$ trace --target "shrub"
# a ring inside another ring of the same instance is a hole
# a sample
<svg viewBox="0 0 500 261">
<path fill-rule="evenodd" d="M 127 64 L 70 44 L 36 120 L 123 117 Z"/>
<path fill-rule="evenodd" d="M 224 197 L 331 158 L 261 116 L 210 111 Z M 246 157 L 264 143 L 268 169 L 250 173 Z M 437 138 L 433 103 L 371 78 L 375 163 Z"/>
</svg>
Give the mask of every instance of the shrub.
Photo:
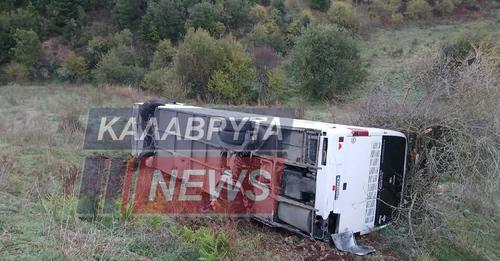
<svg viewBox="0 0 500 261">
<path fill-rule="evenodd" d="M 224 232 L 220 231 L 215 232 L 203 227 L 196 230 L 184 227 L 182 231 L 182 235 L 187 242 L 193 245 L 196 250 L 200 260 L 217 260 L 230 259 L 234 255 L 233 251 L 230 246 L 229 241 L 227 237 Z"/>
<path fill-rule="evenodd" d="M 313 10 L 314 9 L 322 11 L 326 11 L 329 9 L 330 5 L 330 0 L 310 0 L 310 6 Z"/>
<path fill-rule="evenodd" d="M 396 25 L 401 25 L 404 21 L 404 16 L 400 13 L 393 13 L 391 16 L 391 22 Z"/>
<path fill-rule="evenodd" d="M 14 35 L 15 45 L 11 50 L 14 57 L 14 60 L 25 65 L 30 69 L 35 68 L 38 66 L 42 57 L 42 46 L 40 41 L 36 33 L 32 30 L 27 30 L 17 29 Z"/>
<path fill-rule="evenodd" d="M 286 71 L 280 68 L 276 68 L 271 70 L 267 72 L 268 82 L 268 95 L 266 98 L 267 103 L 276 102 L 280 102 L 286 100 L 288 88 L 287 83 L 287 76 Z"/>
<path fill-rule="evenodd" d="M 466 7 L 467 9 L 476 11 L 480 9 L 480 7 L 477 0 L 461 0 L 460 3 L 462 5 Z"/>
<path fill-rule="evenodd" d="M 160 0 L 156 1 L 148 1 L 148 5 L 145 14 L 142 18 L 141 29 L 142 27 L 142 33 L 145 39 L 152 42 L 156 42 L 162 39 L 169 38 L 175 40 L 179 39 L 184 32 L 185 14 L 185 9 L 181 1 L 169 0 Z"/>
<path fill-rule="evenodd" d="M 285 8 L 284 0 L 271 0 L 270 3 L 271 7 L 273 7 L 275 9 L 281 11 L 279 12 L 284 12 Z"/>
<path fill-rule="evenodd" d="M 184 41 L 178 45 L 177 53 L 174 59 L 175 68 L 176 72 L 182 83 L 189 88 L 189 94 L 193 97 L 197 95 L 205 96 L 207 93 L 207 85 L 211 75 L 215 71 L 221 69 L 228 58 L 228 52 L 221 46 L 217 40 L 210 36 L 210 35 L 206 30 L 200 29 L 197 30 L 189 29 L 185 36 Z"/>
<path fill-rule="evenodd" d="M 417 19 L 426 19 L 432 16 L 432 9 L 426 0 L 412 0 L 409 4 L 407 10 L 408 13 L 412 18 Z"/>
<path fill-rule="evenodd" d="M 443 52 L 445 56 L 448 60 L 451 66 L 452 65 L 460 64 L 471 59 L 476 56 L 475 48 L 481 47 L 486 50 L 492 48 L 493 44 L 491 41 L 489 34 L 479 30 L 468 30 L 463 32 L 462 32 L 460 36 L 456 39 L 444 44 L 442 48 Z"/>
<path fill-rule="evenodd" d="M 20 83 L 26 82 L 30 80 L 30 73 L 28 68 L 24 64 L 16 63 L 10 63 L 5 66 L 4 71 L 6 79 L 9 81 Z"/>
<path fill-rule="evenodd" d="M 141 67 L 137 65 L 137 58 L 132 48 L 124 46 L 119 46 L 112 49 L 106 54 L 103 57 L 101 61 L 97 64 L 96 69 L 93 70 L 93 75 L 97 83 L 102 84 L 115 84 L 136 85 L 141 81 L 144 71 Z"/>
<path fill-rule="evenodd" d="M 64 80 L 68 80 L 71 82 L 83 81 L 87 78 L 88 70 L 87 65 L 84 58 L 76 55 L 72 55 L 63 62 L 61 67 L 58 71 L 59 76 Z"/>
<path fill-rule="evenodd" d="M 113 35 L 111 40 L 111 44 L 113 47 L 122 46 L 132 46 L 133 42 L 133 36 L 132 32 L 128 29 L 124 29 L 124 30 L 118 32 Z"/>
<path fill-rule="evenodd" d="M 159 42 L 153 55 L 153 59 L 150 67 L 154 70 L 170 66 L 172 63 L 176 51 L 169 40 L 163 40 Z"/>
<path fill-rule="evenodd" d="M 267 12 L 265 8 L 263 6 L 256 4 L 251 9 L 249 13 L 249 17 L 252 22 L 256 24 L 259 23 L 263 22 L 266 20 L 267 16 Z"/>
<path fill-rule="evenodd" d="M 354 13 L 352 5 L 350 3 L 342 2 L 335 2 L 330 8 L 328 13 L 329 15 L 329 19 L 334 23 L 338 25 L 343 28 L 352 32 L 357 32 L 359 28 L 360 24 L 359 20 L 355 13 Z"/>
<path fill-rule="evenodd" d="M 85 54 L 85 56 L 87 63 L 90 68 L 94 68 L 101 59 L 104 54 L 108 52 L 111 47 L 110 43 L 105 39 L 103 37 L 97 36 L 89 40 Z"/>
<path fill-rule="evenodd" d="M 378 16 L 387 16 L 392 14 L 398 12 L 401 4 L 401 0 L 374 0 L 373 3 L 373 15 Z"/>
<path fill-rule="evenodd" d="M 436 2 L 435 8 L 438 13 L 442 15 L 449 15 L 454 12 L 455 6 L 455 5 L 453 1 L 451 0 L 440 0 Z"/>
<path fill-rule="evenodd" d="M 187 94 L 185 88 L 177 84 L 175 72 L 172 68 L 161 68 L 149 71 L 145 74 L 143 82 L 143 88 L 157 95 L 160 95 L 169 99 L 181 100 L 185 99 Z"/>
<path fill-rule="evenodd" d="M 358 49 L 355 41 L 344 33 L 338 31 L 334 26 L 328 25 L 318 25 L 316 26 L 309 26 L 305 31 L 298 39 L 291 53 L 290 63 L 288 67 L 289 74 L 295 81 L 300 91 L 307 97 L 311 99 L 330 99 L 336 96 L 347 92 L 358 84 L 365 77 L 365 71 L 362 65 Z"/>
<path fill-rule="evenodd" d="M 287 48 L 287 43 L 285 37 L 276 23 L 270 21 L 263 24 L 259 24 L 255 25 L 252 32 L 249 37 L 250 42 L 255 46 L 267 45 L 272 47 L 272 48 L 279 53 L 283 53 Z"/>
<path fill-rule="evenodd" d="M 407 226 L 405 231 L 410 231 L 410 236 L 401 241 L 411 240 L 411 248 L 418 246 L 433 248 L 435 254 L 441 255 L 444 260 L 449 253 L 460 259 L 480 260 L 487 259 L 493 252 L 491 245 L 470 247 L 471 237 L 473 233 L 486 242 L 493 242 L 494 235 L 487 231 L 494 231 L 495 222 L 487 220 L 496 213 L 498 208 L 497 201 L 499 190 L 499 168 L 500 164 L 498 112 L 500 97 L 498 90 L 498 59 L 495 63 L 495 56 L 481 50 L 473 62 L 460 64 L 455 67 L 449 67 L 447 58 L 436 52 L 431 53 L 412 65 L 413 69 L 407 76 L 405 95 L 395 95 L 391 86 L 381 85 L 374 88 L 361 104 L 362 110 L 360 120 L 352 123 L 385 128 L 399 129 L 405 132 L 408 140 L 408 164 L 403 197 L 407 203 L 400 208 L 400 226 Z M 443 249 L 450 250 L 442 254 L 438 252 Z M 474 233 L 467 232 L 474 226 Z M 463 224 L 456 224 L 459 219 Z M 450 245 L 443 248 L 444 244 Z"/>
</svg>

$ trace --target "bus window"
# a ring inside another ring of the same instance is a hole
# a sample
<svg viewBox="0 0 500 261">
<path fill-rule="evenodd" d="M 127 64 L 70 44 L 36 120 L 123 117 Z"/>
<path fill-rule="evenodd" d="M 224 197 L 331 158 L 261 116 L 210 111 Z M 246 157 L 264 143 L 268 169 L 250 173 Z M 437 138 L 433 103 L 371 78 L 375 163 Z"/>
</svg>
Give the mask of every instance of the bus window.
<svg viewBox="0 0 500 261">
<path fill-rule="evenodd" d="M 326 138 L 323 138 L 322 155 L 322 160 L 321 164 L 324 166 L 326 165 L 327 159 L 328 142 L 328 138 L 324 137 Z"/>
</svg>

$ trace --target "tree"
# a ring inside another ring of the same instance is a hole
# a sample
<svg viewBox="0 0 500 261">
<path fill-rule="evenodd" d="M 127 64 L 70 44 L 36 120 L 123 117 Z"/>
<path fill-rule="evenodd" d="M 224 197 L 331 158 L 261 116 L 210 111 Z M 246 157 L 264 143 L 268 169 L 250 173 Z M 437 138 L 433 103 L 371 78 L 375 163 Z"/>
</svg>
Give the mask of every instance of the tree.
<svg viewBox="0 0 500 261">
<path fill-rule="evenodd" d="M 16 29 L 31 30 L 36 30 L 36 12 L 31 8 L 21 9 L 20 7 L 19 9 L 13 10 L 9 12 L 4 12 L 0 14 L 0 64 L 1 64 L 10 59 L 10 55 L 9 51 L 15 44 L 14 34 Z"/>
<path fill-rule="evenodd" d="M 144 79 L 142 85 L 145 89 L 157 95 L 160 95 L 168 99 L 182 100 L 186 98 L 186 90 L 183 86 L 179 86 L 176 81 L 176 77 L 175 72 L 172 68 L 168 67 L 169 68 L 162 68 L 154 70 L 149 71 L 145 74 Z"/>
<path fill-rule="evenodd" d="M 96 68 L 92 73 L 98 84 L 112 84 L 137 85 L 141 80 L 145 70 L 139 66 L 137 57 L 134 51 L 131 47 L 123 46 L 119 46 L 113 48 L 103 56 L 102 60 L 97 64 Z"/>
<path fill-rule="evenodd" d="M 288 68 L 289 73 L 295 81 L 299 90 L 307 97 L 311 99 L 316 99 L 333 98 L 337 95 L 345 93 L 351 89 L 364 78 L 365 74 L 357 46 L 353 39 L 348 36 L 344 33 L 338 31 L 334 26 L 328 25 L 318 25 L 316 26 L 309 26 L 299 38 L 291 52 L 291 59 Z"/>
<path fill-rule="evenodd" d="M 227 45 L 230 52 L 229 58 L 221 69 L 215 71 L 211 76 L 208 86 L 209 93 L 216 101 L 235 104 L 248 103 L 255 100 L 257 96 L 255 90 L 252 85 L 254 83 L 256 72 L 252 60 L 237 41 L 233 39 L 229 39 L 222 43 Z"/>
<path fill-rule="evenodd" d="M 14 60 L 26 66 L 31 69 L 35 69 L 39 64 L 42 57 L 42 46 L 40 41 L 36 33 L 32 30 L 27 30 L 17 29 L 14 35 L 15 45 L 11 50 Z"/>
<path fill-rule="evenodd" d="M 276 68 L 267 72 L 268 82 L 268 94 L 265 100 L 268 103 L 273 102 L 277 102 L 282 101 L 286 99 L 287 89 L 288 89 L 287 82 L 287 76 L 286 71 L 280 68 Z"/>
<path fill-rule="evenodd" d="M 330 0 L 310 0 L 310 7 L 313 9 L 319 10 L 324 12 L 328 10 L 330 6 Z"/>
<path fill-rule="evenodd" d="M 168 67 L 172 64 L 174 55 L 175 56 L 176 51 L 169 40 L 165 38 L 165 40 L 160 41 L 157 46 L 156 50 L 153 55 L 153 59 L 151 65 L 151 69 L 156 70 L 161 68 Z"/>
<path fill-rule="evenodd" d="M 272 21 L 270 21 L 263 24 L 259 24 L 255 25 L 252 32 L 249 37 L 251 42 L 255 46 L 259 46 L 266 45 L 270 46 L 279 53 L 283 53 L 286 51 L 287 45 L 285 37 L 281 31 L 278 25 Z"/>
<path fill-rule="evenodd" d="M 176 72 L 182 83 L 189 88 L 189 94 L 192 98 L 197 95 L 205 96 L 207 93 L 207 85 L 211 75 L 215 71 L 221 69 L 224 65 L 228 57 L 228 53 L 226 49 L 205 30 L 201 29 L 196 30 L 192 29 L 189 29 L 185 36 L 184 40 L 179 46 L 174 61 Z"/>
<path fill-rule="evenodd" d="M 105 54 L 101 53 L 102 59 L 97 63 L 96 68 L 91 72 L 98 84 L 113 84 L 136 85 L 140 83 L 144 74 L 144 69 L 140 66 L 141 62 L 132 44 L 132 33 L 127 29 L 126 29 L 116 33 L 111 37 L 111 46 L 102 46 L 101 41 L 96 41 L 96 51 L 103 51 L 110 47 L 112 48 Z"/>
<path fill-rule="evenodd" d="M 108 52 L 111 47 L 109 41 L 100 36 L 96 36 L 89 40 L 85 54 L 86 63 L 88 64 L 89 68 L 94 68 L 101 59 L 104 54 Z"/>
<path fill-rule="evenodd" d="M 248 22 L 249 18 L 250 8 L 250 4 L 248 0 L 224 0 L 223 3 L 224 13 L 223 11 L 224 19 L 224 24 L 228 27 L 232 29 L 236 29 Z"/>
<path fill-rule="evenodd" d="M 221 28 L 220 24 L 222 19 L 223 12 L 221 6 L 214 5 L 208 2 L 202 2 L 195 5 L 189 9 L 189 18 L 186 24 L 188 27 L 192 27 L 196 29 L 201 28 L 206 30 L 212 33 L 218 32 Z"/>
<path fill-rule="evenodd" d="M 66 25 L 68 21 L 72 19 L 77 20 L 79 17 L 79 9 L 81 9 L 80 0 L 52 0 L 49 8 L 51 9 L 50 18 L 52 22 L 52 25 L 58 28 L 62 28 Z"/>
<path fill-rule="evenodd" d="M 135 20 L 141 16 L 141 10 L 143 2 L 142 0 L 117 0 L 116 4 L 113 10 L 114 18 L 117 24 L 122 28 L 131 28 Z"/>
<path fill-rule="evenodd" d="M 148 2 L 146 13 L 142 19 L 142 32 L 145 39 L 152 42 L 157 42 L 161 39 L 170 38 L 168 39 L 177 40 L 184 32 L 184 25 L 186 17 L 186 12 L 182 2 L 177 0 L 154 0 Z"/>
</svg>

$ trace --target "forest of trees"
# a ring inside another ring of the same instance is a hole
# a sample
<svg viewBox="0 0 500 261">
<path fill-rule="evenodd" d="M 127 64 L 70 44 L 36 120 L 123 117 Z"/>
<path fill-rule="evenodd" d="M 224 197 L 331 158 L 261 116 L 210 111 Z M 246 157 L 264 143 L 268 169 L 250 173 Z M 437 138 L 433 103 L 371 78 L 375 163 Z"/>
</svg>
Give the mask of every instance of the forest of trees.
<svg viewBox="0 0 500 261">
<path fill-rule="evenodd" d="M 449 14 L 458 5 L 466 5 L 473 9 L 477 2 L 469 0 L 413 0 L 409 1 L 393 0 L 356 1 L 352 3 L 344 1 L 314 0 L 307 1 L 261 0 L 29 0 L 4 0 L 0 4 L 0 82 L 16 82 L 20 83 L 52 81 L 133 86 L 162 96 L 180 99 L 195 98 L 208 102 L 219 102 L 235 104 L 266 104 L 281 103 L 290 97 L 300 95 L 312 100 L 332 99 L 348 92 L 360 84 L 366 76 L 366 65 L 360 56 L 357 41 L 366 32 L 367 16 L 395 27 L 405 20 L 420 19 Z"/>
</svg>

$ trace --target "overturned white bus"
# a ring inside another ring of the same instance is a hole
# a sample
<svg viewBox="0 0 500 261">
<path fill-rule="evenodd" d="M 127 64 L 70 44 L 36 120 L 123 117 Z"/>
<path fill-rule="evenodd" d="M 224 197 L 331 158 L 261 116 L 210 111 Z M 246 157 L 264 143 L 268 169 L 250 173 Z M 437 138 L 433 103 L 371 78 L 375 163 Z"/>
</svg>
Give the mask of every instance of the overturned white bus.
<svg viewBox="0 0 500 261">
<path fill-rule="evenodd" d="M 394 207 L 399 206 L 402 197 L 407 145 L 405 136 L 399 132 L 381 129 L 349 126 L 320 122 L 286 118 L 278 118 L 245 113 L 188 106 L 180 104 L 163 104 L 156 102 L 137 103 L 134 108 L 138 133 L 147 133 L 144 140 L 134 140 L 133 153 L 137 158 L 158 157 L 147 164 L 149 168 L 158 169 L 166 176 L 172 175 L 172 171 L 180 166 L 162 163 L 162 157 L 181 156 L 191 162 L 187 165 L 220 170 L 216 182 L 228 182 L 227 175 L 237 183 L 239 177 L 236 173 L 243 163 L 238 158 L 251 158 L 254 163 L 270 166 L 266 168 L 276 179 L 270 186 L 272 201 L 270 212 L 251 211 L 259 204 L 247 207 L 251 217 L 270 226 L 282 228 L 319 240 L 333 242 L 338 249 L 362 255 L 375 251 L 370 247 L 357 246 L 353 234 L 364 234 L 386 225 L 392 221 Z M 165 184 L 153 183 L 153 187 Z M 151 118 L 156 122 L 151 124 Z"/>
</svg>

